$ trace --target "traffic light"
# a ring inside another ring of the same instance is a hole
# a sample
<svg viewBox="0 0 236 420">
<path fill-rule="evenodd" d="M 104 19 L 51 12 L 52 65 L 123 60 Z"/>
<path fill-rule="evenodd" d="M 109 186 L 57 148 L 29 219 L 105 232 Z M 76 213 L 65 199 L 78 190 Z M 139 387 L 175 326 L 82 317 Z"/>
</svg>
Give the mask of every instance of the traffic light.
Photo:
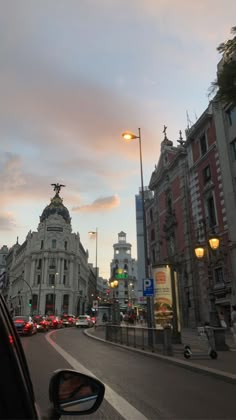
<svg viewBox="0 0 236 420">
<path fill-rule="evenodd" d="M 29 299 L 29 301 L 28 306 L 31 307 L 32 305 L 32 299 Z"/>
</svg>

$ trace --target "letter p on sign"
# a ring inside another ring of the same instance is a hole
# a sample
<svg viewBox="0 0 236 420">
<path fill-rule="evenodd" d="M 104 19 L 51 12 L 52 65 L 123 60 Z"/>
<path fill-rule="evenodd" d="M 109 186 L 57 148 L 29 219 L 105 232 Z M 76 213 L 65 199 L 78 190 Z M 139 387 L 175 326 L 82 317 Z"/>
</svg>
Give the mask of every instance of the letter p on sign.
<svg viewBox="0 0 236 420">
<path fill-rule="evenodd" d="M 154 288 L 153 283 L 154 285 L 153 279 L 144 279 L 143 282 L 143 295 L 146 296 L 153 296 L 154 294 Z"/>
</svg>

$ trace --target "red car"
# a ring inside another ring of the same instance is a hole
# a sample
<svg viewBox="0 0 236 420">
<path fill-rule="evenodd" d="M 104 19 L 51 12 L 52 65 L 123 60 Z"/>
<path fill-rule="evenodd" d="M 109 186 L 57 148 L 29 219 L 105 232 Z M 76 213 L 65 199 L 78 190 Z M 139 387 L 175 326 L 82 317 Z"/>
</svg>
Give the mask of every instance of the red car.
<svg viewBox="0 0 236 420">
<path fill-rule="evenodd" d="M 15 316 L 13 319 L 14 324 L 18 333 L 21 335 L 32 335 L 36 333 L 37 333 L 37 324 L 33 321 L 32 317 L 28 316 Z"/>
<path fill-rule="evenodd" d="M 37 331 L 40 332 L 40 331 L 45 332 L 49 331 L 49 321 L 45 318 L 47 317 L 38 316 L 34 316 L 34 321 L 36 322 L 37 326 Z"/>
<path fill-rule="evenodd" d="M 62 328 L 63 326 L 62 319 L 60 317 L 52 315 L 51 315 L 47 317 L 47 321 L 49 322 L 49 327 L 55 329 Z"/>
</svg>

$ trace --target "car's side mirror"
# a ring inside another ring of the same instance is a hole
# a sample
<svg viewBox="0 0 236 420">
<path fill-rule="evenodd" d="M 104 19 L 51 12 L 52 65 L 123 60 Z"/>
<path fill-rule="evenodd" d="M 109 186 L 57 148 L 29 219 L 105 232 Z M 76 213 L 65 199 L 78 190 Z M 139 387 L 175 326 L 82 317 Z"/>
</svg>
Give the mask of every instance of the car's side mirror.
<svg viewBox="0 0 236 420">
<path fill-rule="evenodd" d="M 63 414 L 70 415 L 82 415 L 89 414 L 97 410 L 103 399 L 105 391 L 105 386 L 95 378 L 85 375 L 73 370 L 57 370 L 53 375 L 50 381 L 49 390 L 49 397 L 54 406 L 54 408 L 58 414 L 63 415 Z"/>
</svg>

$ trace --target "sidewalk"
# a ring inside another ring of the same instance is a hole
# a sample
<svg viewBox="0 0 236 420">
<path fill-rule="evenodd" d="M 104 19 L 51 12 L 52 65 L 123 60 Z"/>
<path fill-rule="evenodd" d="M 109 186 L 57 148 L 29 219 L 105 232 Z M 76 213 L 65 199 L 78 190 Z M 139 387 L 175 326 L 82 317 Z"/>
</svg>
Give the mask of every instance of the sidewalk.
<svg viewBox="0 0 236 420">
<path fill-rule="evenodd" d="M 183 329 L 181 334 L 182 340 L 182 345 L 174 345 L 174 349 L 175 357 L 183 359 L 183 347 L 188 344 L 190 345 L 193 352 L 193 356 L 188 360 L 192 363 L 206 367 L 216 369 L 231 374 L 236 375 L 236 347 L 233 341 L 233 338 L 230 332 L 226 332 L 226 343 L 229 347 L 229 351 L 217 351 L 218 355 L 217 359 L 211 359 L 207 354 L 207 341 L 201 340 L 197 334 L 197 331 L 188 329 Z M 204 353 L 201 355 L 197 353 Z"/>
<path fill-rule="evenodd" d="M 230 333 L 226 333 L 226 342 L 229 346 L 231 350 L 218 352 L 218 359 L 211 359 L 207 353 L 207 343 L 202 343 L 197 334 L 197 331 L 188 329 L 184 329 L 181 334 L 182 338 L 182 344 L 174 344 L 174 357 L 165 356 L 159 353 L 154 353 L 133 348 L 109 342 L 110 345 L 116 345 L 127 348 L 132 351 L 144 353 L 151 357 L 155 357 L 182 367 L 214 376 L 229 382 L 236 384 L 236 347 L 233 341 L 233 339 Z M 105 341 L 105 330 L 104 326 L 99 326 L 88 331 L 86 329 L 86 335 L 99 340 Z M 194 353 L 190 359 L 185 359 L 183 353 L 184 347 L 187 343 L 190 345 Z M 201 355 L 197 353 L 204 353 Z"/>
</svg>

